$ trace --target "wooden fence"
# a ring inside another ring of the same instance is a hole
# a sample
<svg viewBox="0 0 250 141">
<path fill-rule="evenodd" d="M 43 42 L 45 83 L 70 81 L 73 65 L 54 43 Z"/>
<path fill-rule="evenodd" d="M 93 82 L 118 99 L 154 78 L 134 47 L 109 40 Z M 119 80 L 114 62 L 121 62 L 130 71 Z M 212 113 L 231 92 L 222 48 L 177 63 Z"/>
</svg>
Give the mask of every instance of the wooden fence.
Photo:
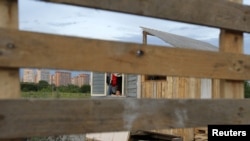
<svg viewBox="0 0 250 141">
<path fill-rule="evenodd" d="M 17 0 L 0 0 L 0 7 L 0 99 L 0 139 L 7 139 L 54 135 L 84 133 L 112 131 L 124 131 L 141 129 L 148 130 L 172 128 L 178 128 L 201 127 L 210 124 L 250 124 L 250 100 L 243 99 L 243 80 L 250 80 L 250 56 L 242 54 L 243 32 L 250 32 L 250 7 L 235 3 L 222 0 L 127 0 L 48 0 L 49 1 L 103 9 L 164 19 L 213 27 L 221 28 L 220 41 L 220 52 L 214 52 L 173 48 L 165 48 L 149 45 L 98 40 L 28 32 L 18 30 L 18 10 Z M 196 100 L 192 99 L 109 99 L 63 100 L 26 100 L 20 99 L 19 69 L 24 67 L 77 70 L 108 72 L 112 71 L 125 73 L 142 74 L 155 74 L 162 75 L 220 79 L 220 91 L 214 98 L 229 98 L 225 99 Z M 242 0 L 233 0 L 239 4 Z M 139 49 L 143 54 L 137 54 Z"/>
</svg>

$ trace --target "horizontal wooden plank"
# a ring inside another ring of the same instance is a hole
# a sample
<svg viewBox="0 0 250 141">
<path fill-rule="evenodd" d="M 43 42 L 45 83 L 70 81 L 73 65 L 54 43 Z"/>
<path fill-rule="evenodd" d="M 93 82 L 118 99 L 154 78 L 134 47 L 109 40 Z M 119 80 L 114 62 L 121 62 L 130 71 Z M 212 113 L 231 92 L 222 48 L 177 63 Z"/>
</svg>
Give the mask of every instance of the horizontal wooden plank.
<svg viewBox="0 0 250 141">
<path fill-rule="evenodd" d="M 22 68 L 26 67 L 37 68 L 66 69 L 71 70 L 80 70 L 106 72 L 119 72 L 135 74 L 148 74 L 171 75 L 201 77 L 227 79 L 246 80 L 250 80 L 250 56 L 230 53 L 220 53 L 187 49 L 183 49 L 163 47 L 130 43 L 116 42 L 97 40 L 72 37 L 35 33 L 13 30 L 0 29 L 0 67 Z M 143 51 L 143 55 L 139 56 L 135 53 L 139 50 Z"/>
<path fill-rule="evenodd" d="M 75 99 L 67 100 L 19 100 L 0 100 L 0 107 L 5 107 L 0 110 L 0 138 L 7 138 L 54 135 L 67 134 L 78 134 L 98 132 L 125 131 L 136 130 L 166 129 L 171 128 L 198 127 L 205 127 L 210 124 L 250 124 L 250 100 L 196 100 L 192 99 L 186 100 L 163 99 L 159 100 L 153 99 L 111 99 L 91 99 L 79 100 Z"/>
<path fill-rule="evenodd" d="M 241 31 L 250 32 L 250 28 L 249 24 L 250 18 L 250 7 L 243 5 L 222 0 L 160 0 L 100 0 L 46 0 L 46 1 L 70 4 L 82 6 L 97 8 L 133 14 L 158 18 L 189 23 L 221 28 Z"/>
</svg>

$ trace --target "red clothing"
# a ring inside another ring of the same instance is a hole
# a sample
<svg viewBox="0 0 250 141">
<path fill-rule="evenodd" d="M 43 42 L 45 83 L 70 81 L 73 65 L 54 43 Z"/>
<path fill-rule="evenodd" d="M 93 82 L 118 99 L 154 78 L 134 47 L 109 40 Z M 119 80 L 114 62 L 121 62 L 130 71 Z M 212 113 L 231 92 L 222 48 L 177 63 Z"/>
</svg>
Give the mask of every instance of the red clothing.
<svg viewBox="0 0 250 141">
<path fill-rule="evenodd" d="M 111 84 L 112 86 L 116 86 L 117 84 L 117 76 L 114 74 L 112 74 L 111 77 Z"/>
</svg>

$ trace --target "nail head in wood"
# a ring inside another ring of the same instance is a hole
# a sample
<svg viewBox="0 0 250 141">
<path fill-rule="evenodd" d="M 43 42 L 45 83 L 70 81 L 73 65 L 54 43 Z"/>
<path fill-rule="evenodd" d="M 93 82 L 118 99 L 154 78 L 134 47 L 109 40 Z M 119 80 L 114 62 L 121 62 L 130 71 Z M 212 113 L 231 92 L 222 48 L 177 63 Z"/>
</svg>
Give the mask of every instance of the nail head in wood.
<svg viewBox="0 0 250 141">
<path fill-rule="evenodd" d="M 15 45 L 13 43 L 9 43 L 5 46 L 10 49 L 16 48 L 15 47 Z"/>
<path fill-rule="evenodd" d="M 139 57 L 144 55 L 144 52 L 141 50 L 137 50 L 136 55 L 139 56 Z"/>
</svg>

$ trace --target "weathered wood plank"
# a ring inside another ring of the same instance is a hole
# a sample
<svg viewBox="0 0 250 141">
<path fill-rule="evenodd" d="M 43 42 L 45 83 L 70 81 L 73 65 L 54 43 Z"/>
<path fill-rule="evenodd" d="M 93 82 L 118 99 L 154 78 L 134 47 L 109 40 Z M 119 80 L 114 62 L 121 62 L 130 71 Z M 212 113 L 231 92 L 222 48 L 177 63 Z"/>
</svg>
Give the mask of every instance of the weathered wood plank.
<svg viewBox="0 0 250 141">
<path fill-rule="evenodd" d="M 220 79 L 212 79 L 212 94 L 211 98 L 216 99 L 216 98 L 220 98 Z"/>
<path fill-rule="evenodd" d="M 220 51 L 222 52 L 226 52 L 242 54 L 243 52 L 243 32 L 234 31 L 221 29 L 220 36 Z M 220 80 L 220 98 L 244 98 L 244 81 L 240 81 L 224 80 Z M 242 0 L 228 0 L 237 3 L 242 3 Z"/>
<path fill-rule="evenodd" d="M 173 77 L 167 76 L 167 93 L 165 94 L 163 98 L 173 98 Z"/>
<path fill-rule="evenodd" d="M 0 27 L 16 29 L 18 29 L 18 13 L 17 0 L 1 0 L 0 3 Z"/>
<path fill-rule="evenodd" d="M 0 29 L 0 49 L 1 53 L 0 58 L 0 67 L 9 67 L 14 68 L 18 67 L 22 68 L 25 67 L 44 68 L 59 69 L 80 70 L 109 72 L 119 72 L 137 74 L 168 75 L 177 76 L 175 75 L 183 76 L 204 77 L 225 79 L 246 80 L 250 80 L 250 56 L 230 53 L 220 53 L 187 49 L 160 47 L 149 45 L 145 45 L 130 43 L 115 42 L 71 37 L 67 37 L 56 35 L 43 34 L 12 30 Z M 136 55 L 139 48 L 144 53 L 140 56 Z"/>
<path fill-rule="evenodd" d="M 101 0 L 45 0 L 48 1 L 61 3 L 65 3 L 82 6 L 97 8 L 109 10 L 133 14 L 158 18 L 183 22 L 202 25 L 227 29 L 243 31 L 250 32 L 250 28 L 249 24 L 250 18 L 250 7 L 244 5 L 232 3 L 224 0 L 162 0 L 105 0 L 99 1 Z"/>
<path fill-rule="evenodd" d="M 12 69 L 5 68 L 1 66 L 0 69 L 0 99 L 9 98 L 19 98 L 20 96 L 20 92 L 19 73 L 19 69 L 17 68 L 10 68 Z M 17 0 L 0 0 L 0 27 L 5 28 L 17 29 L 18 27 L 18 15 Z M 2 49 L 0 49 L 0 57 L 1 55 Z M 1 64 L 1 60 L 0 62 Z"/>
<path fill-rule="evenodd" d="M 17 68 L 4 68 L 0 67 L 0 99 L 15 99 L 20 97 L 20 90 L 19 73 L 19 69 Z M 0 27 L 4 28 L 17 29 L 18 29 L 18 1 L 16 0 L 0 0 Z M 26 139 L 15 139 L 11 138 L 13 139 L 0 139 L 0 141 L 23 141 Z M 1 53 L 1 48 L 0 50 L 0 55 Z"/>
<path fill-rule="evenodd" d="M 20 88 L 19 73 L 19 69 L 13 68 L 0 68 L 0 99 L 5 99 L 16 98 L 20 98 Z"/>
<path fill-rule="evenodd" d="M 0 110 L 0 138 L 40 136 L 68 134 L 88 133 L 95 132 L 124 131 L 144 129 L 144 130 L 173 128 L 196 127 L 204 127 L 210 124 L 250 124 L 250 100 L 196 100 L 192 99 L 186 100 L 180 100 L 146 99 L 88 99 L 84 100 L 0 100 L 0 107 L 5 107 Z"/>
</svg>

